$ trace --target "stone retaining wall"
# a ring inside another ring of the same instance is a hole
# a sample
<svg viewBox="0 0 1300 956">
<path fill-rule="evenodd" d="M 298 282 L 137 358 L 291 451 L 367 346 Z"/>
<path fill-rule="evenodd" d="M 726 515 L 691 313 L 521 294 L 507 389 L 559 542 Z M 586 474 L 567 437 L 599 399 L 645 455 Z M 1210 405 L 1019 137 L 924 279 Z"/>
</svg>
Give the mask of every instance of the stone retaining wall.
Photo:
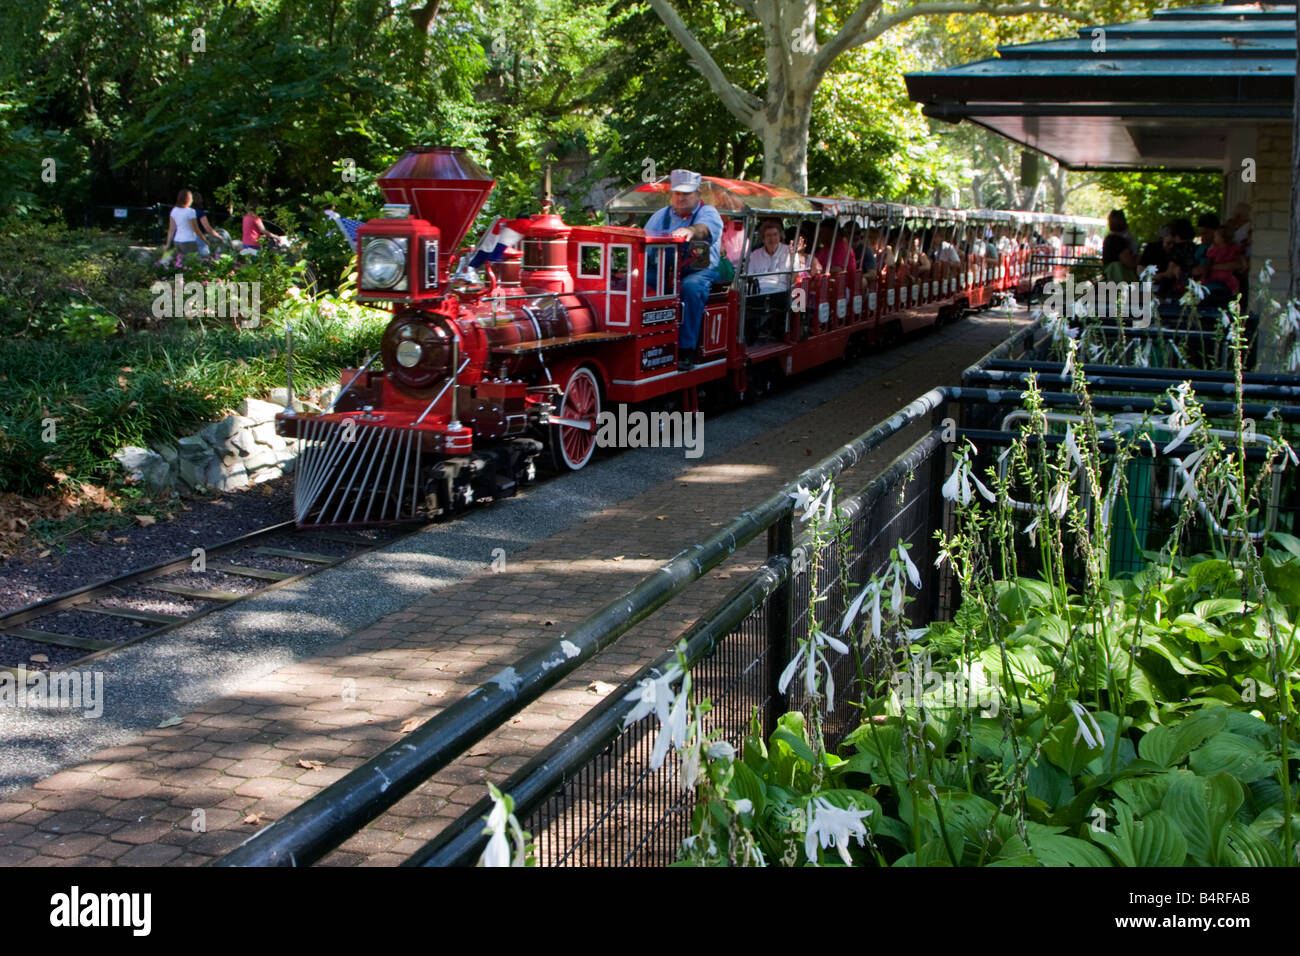
<svg viewBox="0 0 1300 956">
<path fill-rule="evenodd" d="M 127 473 L 128 481 L 140 482 L 155 488 L 175 487 L 187 491 L 231 491 L 293 473 L 297 454 L 290 441 L 275 434 L 274 416 L 284 409 L 287 399 L 286 389 L 274 389 L 271 394 L 271 402 L 249 397 L 242 402 L 237 413 L 206 426 L 193 435 L 180 438 L 175 444 L 156 445 L 152 450 L 129 445 L 113 455 Z M 337 390 L 335 386 L 310 395 L 316 402 L 294 400 L 297 411 L 321 411 L 318 402 L 328 404 Z"/>
</svg>

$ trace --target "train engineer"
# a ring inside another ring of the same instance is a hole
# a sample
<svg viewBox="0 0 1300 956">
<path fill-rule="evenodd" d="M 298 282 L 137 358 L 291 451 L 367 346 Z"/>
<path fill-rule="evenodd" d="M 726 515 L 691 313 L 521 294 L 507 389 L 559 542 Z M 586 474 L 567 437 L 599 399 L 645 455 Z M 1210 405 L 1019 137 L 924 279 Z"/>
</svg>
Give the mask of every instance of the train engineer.
<svg viewBox="0 0 1300 956">
<path fill-rule="evenodd" d="M 698 346 L 705 305 L 712 286 L 718 280 L 723 224 L 720 214 L 714 207 L 703 203 L 700 194 L 701 174 L 689 170 L 677 169 L 671 172 L 670 205 L 651 215 L 644 226 L 647 234 L 666 235 L 690 242 L 692 254 L 683 256 L 680 270 L 682 318 L 679 340 L 678 368 L 689 369 L 699 362 Z"/>
</svg>

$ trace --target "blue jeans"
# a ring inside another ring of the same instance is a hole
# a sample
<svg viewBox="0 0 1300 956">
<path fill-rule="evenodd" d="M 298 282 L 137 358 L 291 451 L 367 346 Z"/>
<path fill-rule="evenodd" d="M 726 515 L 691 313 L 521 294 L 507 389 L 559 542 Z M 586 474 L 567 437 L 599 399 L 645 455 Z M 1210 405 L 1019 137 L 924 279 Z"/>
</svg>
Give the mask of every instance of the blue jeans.
<svg viewBox="0 0 1300 956">
<path fill-rule="evenodd" d="M 690 350 L 698 347 L 705 305 L 712 285 L 717 280 L 718 274 L 716 269 L 712 268 L 689 273 L 683 277 L 681 285 L 682 319 L 679 336 L 679 347 L 684 350 Z"/>
</svg>

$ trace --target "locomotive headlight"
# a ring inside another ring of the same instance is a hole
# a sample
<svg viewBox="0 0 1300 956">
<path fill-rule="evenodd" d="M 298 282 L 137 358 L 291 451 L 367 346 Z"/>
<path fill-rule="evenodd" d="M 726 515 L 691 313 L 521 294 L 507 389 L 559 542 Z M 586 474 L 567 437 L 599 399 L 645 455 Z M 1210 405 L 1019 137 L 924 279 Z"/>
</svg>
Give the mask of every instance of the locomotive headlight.
<svg viewBox="0 0 1300 956">
<path fill-rule="evenodd" d="M 398 364 L 406 368 L 412 368 L 420 362 L 422 355 L 421 346 L 415 341 L 408 339 L 401 342 L 396 348 L 396 357 Z"/>
<path fill-rule="evenodd" d="M 378 237 L 368 239 L 363 246 L 362 257 L 362 288 L 387 289 L 405 289 L 408 239 L 402 238 Z"/>
</svg>

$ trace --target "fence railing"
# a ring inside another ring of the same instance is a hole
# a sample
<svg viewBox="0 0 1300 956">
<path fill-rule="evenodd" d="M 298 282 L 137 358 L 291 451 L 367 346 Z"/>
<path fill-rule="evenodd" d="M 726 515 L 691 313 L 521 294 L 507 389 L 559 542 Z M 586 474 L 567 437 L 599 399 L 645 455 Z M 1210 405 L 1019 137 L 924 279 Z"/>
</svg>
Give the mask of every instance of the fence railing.
<svg viewBox="0 0 1300 956">
<path fill-rule="evenodd" d="M 793 494 L 798 487 L 818 488 L 859 463 L 873 449 L 911 425 L 936 414 L 950 397 L 948 389 L 933 389 L 848 444 L 751 509 L 742 512 L 705 541 L 684 550 L 644 580 L 565 633 L 560 634 L 451 705 L 405 737 L 253 837 L 215 864 L 220 865 L 308 865 L 318 860 L 618 638 L 759 535 L 768 532 L 770 559 L 790 561 L 795 547 Z M 734 611 L 763 591 L 765 618 L 760 622 L 770 655 L 762 684 L 772 695 L 781 666 L 772 671 L 772 662 L 789 652 L 802 612 L 799 580 L 781 572 L 779 564 L 769 569 L 772 580 L 753 585 L 757 590 L 735 598 Z M 691 639 L 707 643 L 723 632 L 711 617 L 697 624 Z M 768 716 L 783 711 L 785 703 L 775 699 L 767 705 Z M 631 738 L 620 746 L 632 749 L 646 746 Z"/>
</svg>

